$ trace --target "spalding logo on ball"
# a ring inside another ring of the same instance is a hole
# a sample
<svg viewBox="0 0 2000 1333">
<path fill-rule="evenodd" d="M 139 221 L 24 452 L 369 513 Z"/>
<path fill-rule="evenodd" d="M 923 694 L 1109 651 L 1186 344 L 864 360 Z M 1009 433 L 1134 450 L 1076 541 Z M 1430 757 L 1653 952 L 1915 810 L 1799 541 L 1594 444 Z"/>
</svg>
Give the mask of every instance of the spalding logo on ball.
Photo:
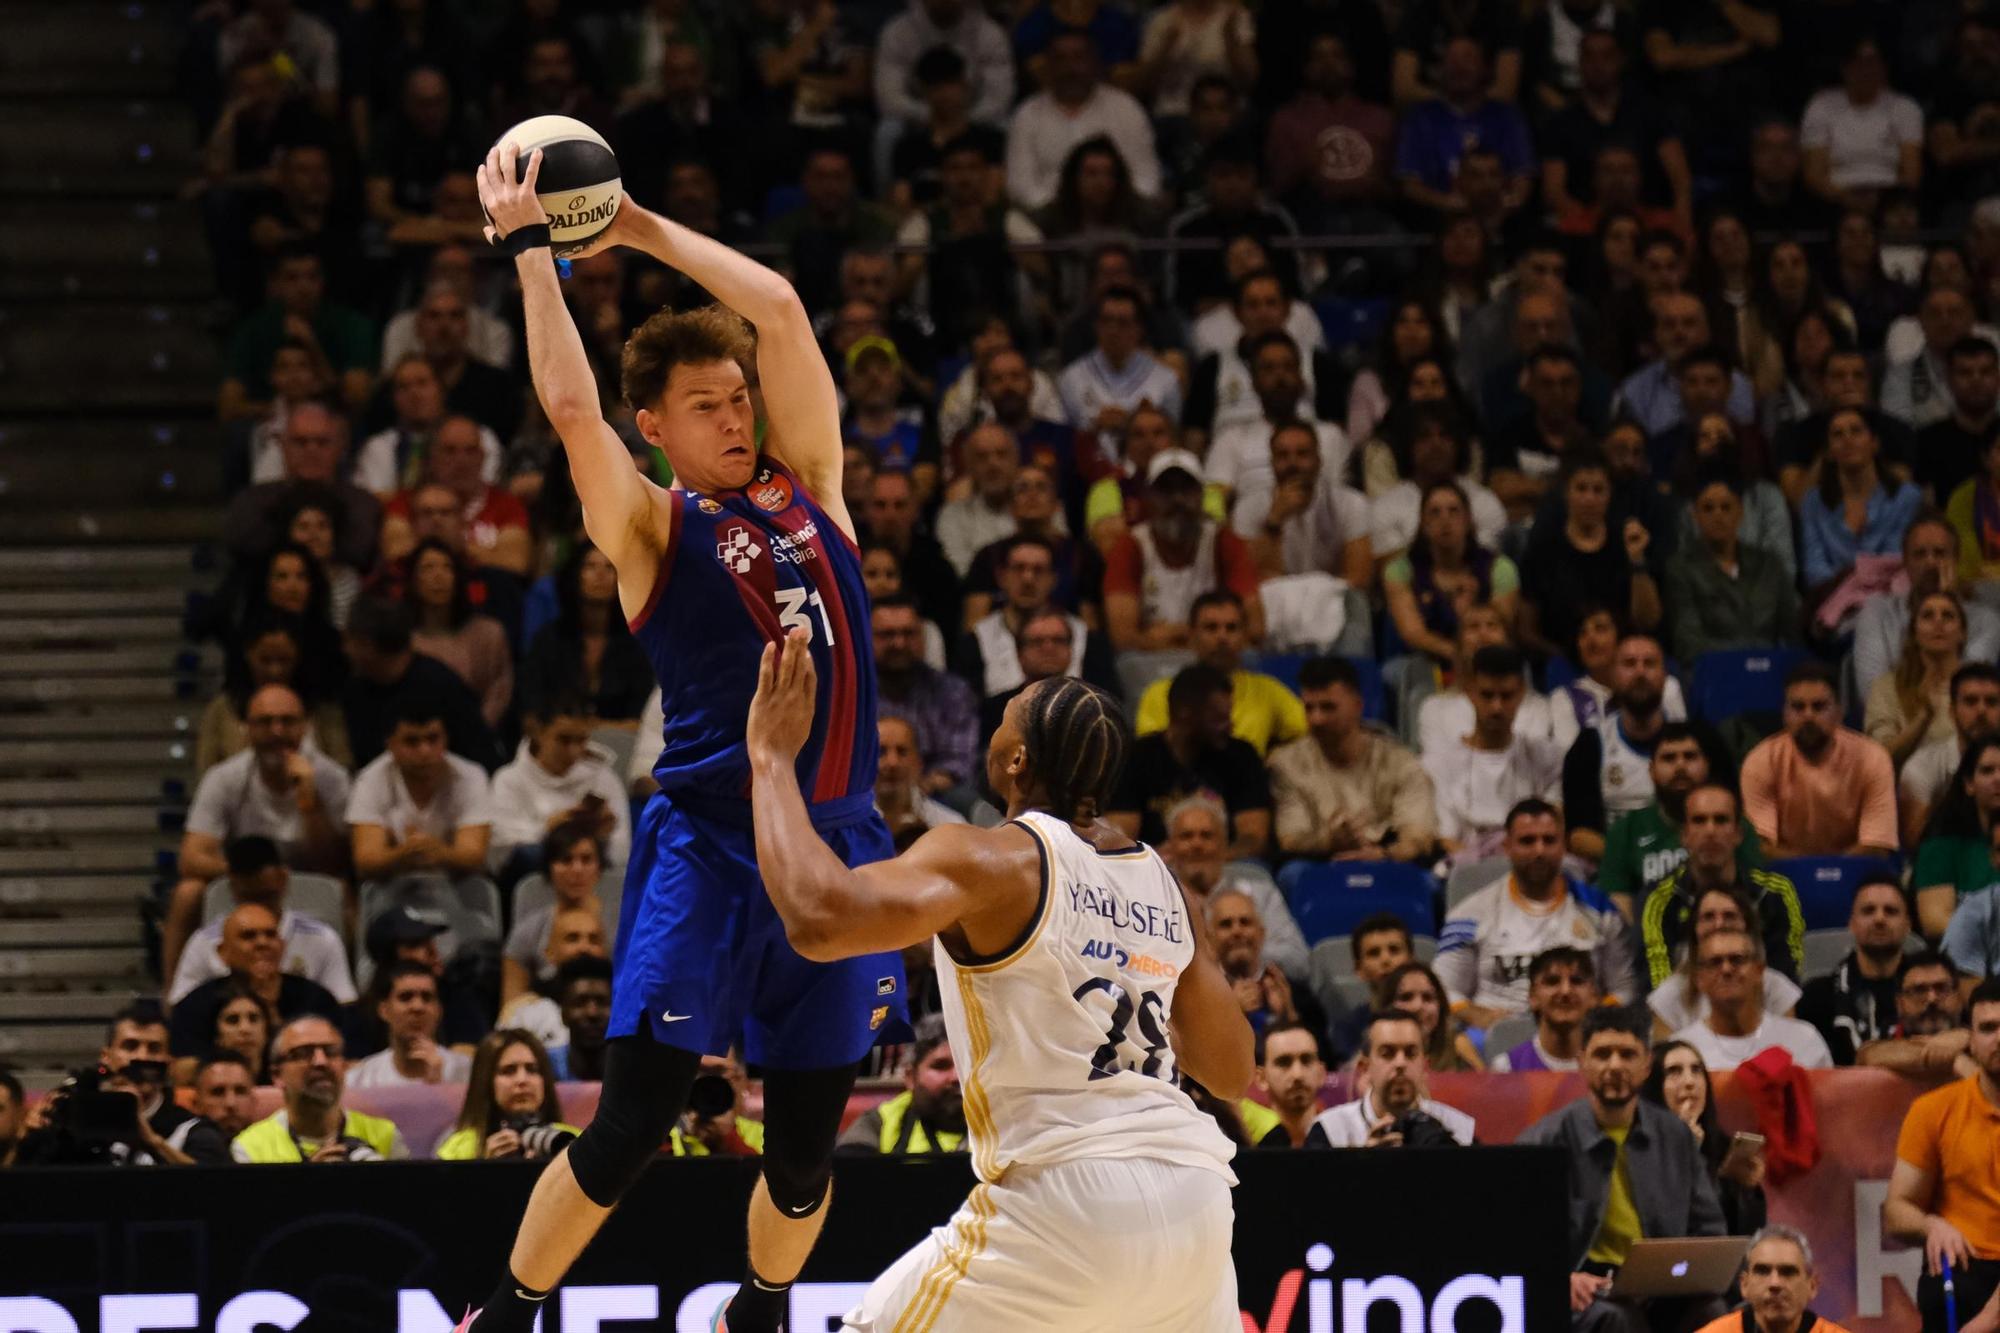
<svg viewBox="0 0 2000 1333">
<path fill-rule="evenodd" d="M 575 254 L 600 235 L 614 219 L 622 202 L 622 185 L 618 163 L 608 143 L 589 125 L 568 116 L 548 115 L 526 119 L 504 133 L 498 142 L 512 141 L 518 147 L 517 180 L 525 176 L 528 161 L 537 148 L 544 154 L 537 183 L 537 195 L 548 216 L 554 255 L 562 257 Z"/>
</svg>

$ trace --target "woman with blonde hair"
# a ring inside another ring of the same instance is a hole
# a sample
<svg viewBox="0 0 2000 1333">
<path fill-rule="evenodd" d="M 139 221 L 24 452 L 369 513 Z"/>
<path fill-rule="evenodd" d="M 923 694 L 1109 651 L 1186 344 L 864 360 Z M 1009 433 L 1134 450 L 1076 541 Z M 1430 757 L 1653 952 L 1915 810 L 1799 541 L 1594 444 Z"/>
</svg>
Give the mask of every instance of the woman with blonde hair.
<svg viewBox="0 0 2000 1333">
<path fill-rule="evenodd" d="M 1957 734 L 1950 706 L 1950 680 L 1961 663 L 1967 639 L 1967 616 L 1961 599 L 1949 589 L 1925 594 L 1916 600 L 1894 670 L 1875 680 L 1868 693 L 1864 723 L 1866 733 L 1887 748 L 1898 768 L 1921 746 L 1932 741 L 1950 740 Z"/>
<path fill-rule="evenodd" d="M 434 1155 L 439 1160 L 547 1159 L 581 1131 L 562 1121 L 556 1094 L 556 1074 L 545 1047 L 530 1031 L 503 1027 L 488 1034 L 477 1046 L 466 1085 L 466 1096 L 452 1131 L 439 1144 Z"/>
</svg>

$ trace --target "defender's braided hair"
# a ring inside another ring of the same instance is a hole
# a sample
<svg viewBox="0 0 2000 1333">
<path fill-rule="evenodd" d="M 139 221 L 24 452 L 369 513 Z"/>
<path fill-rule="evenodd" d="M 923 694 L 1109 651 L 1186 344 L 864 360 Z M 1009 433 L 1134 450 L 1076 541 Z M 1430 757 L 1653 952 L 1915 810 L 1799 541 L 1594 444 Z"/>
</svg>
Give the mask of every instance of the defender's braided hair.
<svg viewBox="0 0 2000 1333">
<path fill-rule="evenodd" d="M 1028 770 L 1046 785 L 1052 813 L 1074 823 L 1099 816 L 1113 794 L 1124 767 L 1129 731 L 1122 708 L 1111 694 L 1079 679 L 1066 677 L 1045 679 L 1032 692 L 1024 710 L 1023 735 Z"/>
</svg>

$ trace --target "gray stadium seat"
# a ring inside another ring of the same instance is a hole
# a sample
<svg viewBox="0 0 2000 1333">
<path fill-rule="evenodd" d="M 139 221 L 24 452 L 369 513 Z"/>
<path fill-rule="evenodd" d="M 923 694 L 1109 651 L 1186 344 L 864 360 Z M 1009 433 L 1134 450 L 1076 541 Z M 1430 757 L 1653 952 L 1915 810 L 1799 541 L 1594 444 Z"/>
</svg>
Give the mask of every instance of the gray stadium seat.
<svg viewBox="0 0 2000 1333">
<path fill-rule="evenodd" d="M 1494 1056 L 1509 1050 L 1534 1036 L 1537 1029 L 1537 1021 L 1531 1014 L 1521 1014 L 1498 1020 L 1488 1031 L 1484 1049 L 1489 1065 Z"/>
<path fill-rule="evenodd" d="M 1509 871 L 1511 863 L 1503 856 L 1486 858 L 1455 868 L 1447 878 L 1445 890 L 1445 910 L 1448 917 L 1453 908 L 1477 891 L 1484 888 Z"/>
<path fill-rule="evenodd" d="M 343 905 L 344 888 L 340 880 L 325 875 L 294 871 L 290 877 L 285 906 L 289 911 L 319 920 L 335 929 L 346 941 L 346 929 Z M 226 875 L 209 882 L 204 894 L 202 920 L 204 924 L 225 916 L 234 906 Z"/>
<path fill-rule="evenodd" d="M 515 885 L 511 921 L 516 924 L 538 911 L 551 907 L 556 900 L 553 889 L 545 874 L 535 873 L 524 878 Z M 624 867 L 606 869 L 600 879 L 596 891 L 602 910 L 607 944 L 614 944 L 619 923 L 624 879 Z"/>
</svg>

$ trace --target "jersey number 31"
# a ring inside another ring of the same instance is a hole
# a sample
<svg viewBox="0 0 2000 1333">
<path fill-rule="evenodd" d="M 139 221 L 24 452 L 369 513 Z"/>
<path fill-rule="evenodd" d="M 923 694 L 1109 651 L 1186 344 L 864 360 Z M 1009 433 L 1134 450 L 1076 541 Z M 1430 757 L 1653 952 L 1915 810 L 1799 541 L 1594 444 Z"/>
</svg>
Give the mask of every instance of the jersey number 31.
<svg viewBox="0 0 2000 1333">
<path fill-rule="evenodd" d="M 803 609 L 808 603 L 818 611 L 820 624 L 824 632 L 826 644 L 833 645 L 835 638 L 828 614 L 820 594 L 802 587 L 786 587 L 773 589 L 778 606 L 781 626 L 788 634 L 791 629 L 805 629 L 809 640 L 813 634 L 812 620 Z"/>
<path fill-rule="evenodd" d="M 1132 992 L 1116 981 L 1094 975 L 1076 988 L 1072 997 L 1089 1011 L 1101 1007 L 1090 1001 L 1099 994 L 1111 1003 L 1105 1041 L 1093 1054 L 1090 1080 L 1109 1078 L 1125 1069 L 1150 1077 L 1160 1077 L 1169 1042 L 1162 1021 L 1163 1002 L 1155 991 L 1142 991 L 1135 1002 Z M 1137 1040 L 1129 1032 L 1136 1018 Z"/>
</svg>

